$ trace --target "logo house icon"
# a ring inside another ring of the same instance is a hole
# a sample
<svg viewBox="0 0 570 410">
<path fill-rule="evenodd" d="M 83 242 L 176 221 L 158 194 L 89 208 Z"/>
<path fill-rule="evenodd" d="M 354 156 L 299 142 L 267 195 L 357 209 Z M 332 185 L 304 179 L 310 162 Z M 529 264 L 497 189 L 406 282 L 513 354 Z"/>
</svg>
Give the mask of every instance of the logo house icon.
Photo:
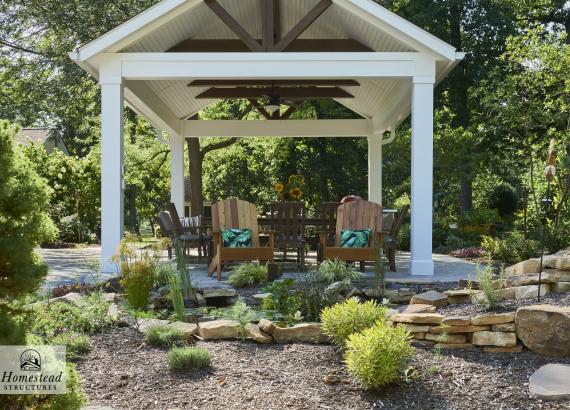
<svg viewBox="0 0 570 410">
<path fill-rule="evenodd" d="M 20 357 L 20 371 L 37 371 L 41 370 L 41 356 L 37 351 L 32 349 L 28 349 L 23 352 Z"/>
</svg>

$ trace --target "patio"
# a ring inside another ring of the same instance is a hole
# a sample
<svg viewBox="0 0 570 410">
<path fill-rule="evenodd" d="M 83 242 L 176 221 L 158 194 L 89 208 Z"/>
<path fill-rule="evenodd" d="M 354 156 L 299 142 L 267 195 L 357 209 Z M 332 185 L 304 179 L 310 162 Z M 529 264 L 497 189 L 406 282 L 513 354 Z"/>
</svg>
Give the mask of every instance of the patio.
<svg viewBox="0 0 570 410">
<path fill-rule="evenodd" d="M 44 284 L 44 288 L 53 288 L 59 285 L 68 285 L 76 283 L 89 283 L 102 282 L 118 275 L 117 273 L 102 273 L 92 268 L 101 258 L 101 247 L 91 247 L 64 249 L 39 249 L 38 252 L 49 267 L 49 273 Z M 476 267 L 474 263 L 446 255 L 433 254 L 435 269 L 434 276 L 427 278 L 419 278 L 408 273 L 410 253 L 400 252 L 396 255 L 397 272 L 386 272 L 386 281 L 405 284 L 416 284 L 442 282 L 442 283 L 457 282 L 461 280 L 476 279 Z M 214 287 L 218 281 L 212 277 L 208 277 L 205 264 L 191 261 L 190 268 L 193 284 L 198 287 Z M 316 263 L 316 252 L 310 252 L 307 261 L 310 265 Z M 297 275 L 293 270 L 286 268 L 283 276 L 290 277 Z M 372 276 L 373 272 L 367 268 L 365 276 Z M 223 272 L 223 278 L 227 279 L 229 272 Z M 191 256 L 198 256 L 195 249 Z M 167 259 L 166 251 L 163 255 L 163 260 Z"/>
</svg>

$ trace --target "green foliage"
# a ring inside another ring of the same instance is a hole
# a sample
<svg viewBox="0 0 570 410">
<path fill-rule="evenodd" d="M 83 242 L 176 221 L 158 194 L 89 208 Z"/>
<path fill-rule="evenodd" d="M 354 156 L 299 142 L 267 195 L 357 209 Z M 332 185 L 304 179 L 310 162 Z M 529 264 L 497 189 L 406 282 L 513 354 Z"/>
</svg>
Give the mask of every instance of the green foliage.
<svg viewBox="0 0 570 410">
<path fill-rule="evenodd" d="M 518 207 L 519 203 L 519 197 L 514 187 L 510 183 L 503 182 L 494 188 L 489 199 L 489 207 L 493 209 L 497 209 L 501 217 L 512 216 Z"/>
<path fill-rule="evenodd" d="M 488 257 L 496 261 L 504 263 L 515 263 L 529 259 L 538 255 L 539 245 L 537 241 L 530 239 L 525 239 L 523 234 L 518 232 L 512 232 L 507 234 L 504 239 L 483 236 L 481 246 Z"/>
<path fill-rule="evenodd" d="M 120 283 L 124 287 L 129 305 L 136 310 L 145 310 L 148 304 L 150 292 L 155 281 L 161 269 L 160 264 L 160 254 L 164 247 L 162 242 L 151 245 L 146 249 L 139 249 L 134 242 L 132 238 L 128 238 L 121 241 L 118 252 L 113 258 L 115 262 L 119 264 L 121 273 L 121 278 Z"/>
<path fill-rule="evenodd" d="M 449 235 L 446 240 L 445 244 L 449 249 L 454 250 L 460 249 L 464 248 L 466 244 L 465 241 L 457 236 L 453 235 Z"/>
<path fill-rule="evenodd" d="M 70 333 L 89 334 L 96 333 L 108 328 L 112 325 L 112 321 L 107 315 L 108 309 L 108 305 L 97 292 L 88 296 L 83 304 L 79 306 L 63 302 L 49 303 L 43 302 L 35 305 L 32 316 L 34 318 L 30 327 L 31 332 L 44 338 L 49 339 L 63 333 Z"/>
<path fill-rule="evenodd" d="M 255 264 L 249 262 L 238 265 L 232 268 L 232 272 L 228 279 L 228 283 L 234 287 L 239 288 L 256 285 L 258 284 L 267 282 L 268 278 L 268 270 L 267 265 Z"/>
<path fill-rule="evenodd" d="M 488 225 L 500 221 L 499 212 L 495 209 L 482 208 L 478 209 L 474 209 L 461 216 L 460 223 L 462 225 Z"/>
<path fill-rule="evenodd" d="M 174 246 L 176 257 L 176 268 L 178 277 L 178 281 L 182 297 L 185 299 L 195 298 L 195 290 L 192 286 L 190 274 L 188 270 L 188 266 L 186 257 L 181 243 L 178 241 Z M 165 249 L 167 242 L 165 242 L 161 245 L 161 249 Z"/>
<path fill-rule="evenodd" d="M 175 271 L 171 271 L 165 273 L 170 290 L 169 295 L 174 307 L 175 314 L 178 320 L 183 321 L 186 319 L 185 307 L 180 281 L 178 276 Z"/>
<path fill-rule="evenodd" d="M 380 320 L 373 326 L 364 330 L 360 333 L 355 333 L 349 336 L 346 346 L 344 358 L 348 370 L 365 389 L 378 389 L 396 380 L 408 361 L 413 356 L 413 349 L 410 344 L 410 335 L 402 325 L 393 326 L 389 321 Z"/>
<path fill-rule="evenodd" d="M 174 371 L 187 370 L 200 370 L 209 367 L 211 362 L 211 354 L 207 349 L 199 347 L 173 347 L 167 354 L 167 360 L 169 369 Z"/>
<path fill-rule="evenodd" d="M 277 280 L 272 282 L 265 286 L 264 291 L 272 295 L 264 299 L 262 307 L 268 310 L 274 309 L 284 314 L 290 313 L 291 300 L 294 296 L 295 291 L 293 289 L 295 282 L 292 278 L 285 278 L 287 279 Z"/>
<path fill-rule="evenodd" d="M 343 302 L 324 309 L 321 314 L 322 329 L 325 334 L 328 335 L 339 348 L 344 348 L 346 341 L 351 334 L 356 333 L 373 326 L 378 320 L 386 320 L 387 316 L 387 308 L 379 305 L 374 301 L 368 301 L 361 303 L 354 297 Z"/>
<path fill-rule="evenodd" d="M 145 333 L 145 340 L 146 344 L 150 346 L 161 347 L 168 347 L 185 343 L 186 337 L 183 331 L 168 325 L 153 325 L 149 326 Z"/>
<path fill-rule="evenodd" d="M 14 148 L 14 136 L 18 129 L 4 121 L 0 121 L 0 181 L 0 323 L 8 322 L 11 329 L 17 324 L 10 318 L 12 309 L 9 302 L 28 293 L 35 291 L 47 272 L 47 267 L 39 261 L 34 249 L 41 243 L 49 241 L 55 237 L 56 229 L 45 211 L 49 203 L 49 189 L 42 178 L 35 172 L 31 163 Z"/>
<path fill-rule="evenodd" d="M 250 306 L 248 306 L 244 299 L 240 296 L 234 304 L 229 309 L 221 310 L 219 315 L 225 318 L 238 321 L 240 325 L 240 332 L 242 339 L 245 339 L 245 326 L 253 321 L 259 320 L 259 316 L 257 312 L 253 311 Z"/>
<path fill-rule="evenodd" d="M 326 283 L 331 284 L 335 282 L 342 281 L 348 283 L 361 278 L 363 274 L 347 264 L 347 263 L 338 259 L 333 260 L 324 260 L 319 266 L 317 270 L 317 279 Z"/>
<path fill-rule="evenodd" d="M 482 297 L 476 300 L 481 304 L 491 310 L 495 308 L 501 300 L 495 289 L 496 290 L 494 273 L 492 263 L 484 266 L 477 265 L 476 272 L 476 279 L 479 284 L 479 288 L 483 291 Z"/>
<path fill-rule="evenodd" d="M 327 307 L 331 306 L 339 301 L 339 296 L 338 292 L 331 291 L 329 282 L 325 280 L 317 271 L 312 271 L 299 276 L 297 287 L 296 298 L 298 302 L 298 307 L 296 306 L 294 311 L 299 310 L 306 320 L 311 321 L 318 321 L 322 310 Z"/>
<path fill-rule="evenodd" d="M 72 360 L 75 359 L 80 359 L 87 355 L 91 349 L 91 343 L 90 338 L 86 335 L 70 332 L 61 333 L 56 336 L 49 341 L 50 344 L 55 345 L 65 345 L 67 349 L 67 358 Z"/>
</svg>

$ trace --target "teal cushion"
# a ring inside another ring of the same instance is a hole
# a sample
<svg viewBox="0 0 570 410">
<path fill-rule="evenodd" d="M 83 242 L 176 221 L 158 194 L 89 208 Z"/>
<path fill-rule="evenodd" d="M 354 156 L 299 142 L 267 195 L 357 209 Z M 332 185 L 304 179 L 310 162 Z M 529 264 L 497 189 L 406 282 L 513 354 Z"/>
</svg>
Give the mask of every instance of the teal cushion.
<svg viewBox="0 0 570 410">
<path fill-rule="evenodd" d="M 371 229 L 367 229 L 363 230 L 347 230 L 341 231 L 341 238 L 340 243 L 341 247 L 346 248 L 364 248 L 369 246 L 369 242 L 371 233 Z"/>
<path fill-rule="evenodd" d="M 251 247 L 252 241 L 252 231 L 249 229 L 222 229 L 221 232 L 223 246 L 227 248 L 240 248 Z"/>
</svg>

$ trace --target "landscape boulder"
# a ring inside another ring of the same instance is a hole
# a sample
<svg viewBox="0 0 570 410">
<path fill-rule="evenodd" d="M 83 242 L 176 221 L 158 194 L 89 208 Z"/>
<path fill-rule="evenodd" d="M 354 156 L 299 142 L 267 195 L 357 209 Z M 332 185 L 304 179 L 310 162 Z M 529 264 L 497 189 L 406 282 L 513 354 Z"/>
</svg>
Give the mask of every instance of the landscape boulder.
<svg viewBox="0 0 570 410">
<path fill-rule="evenodd" d="M 271 335 L 276 343 L 292 343 L 296 342 L 307 343 L 329 343 L 329 338 L 321 332 L 321 324 L 317 322 L 301 323 L 291 327 L 283 328 L 266 319 L 262 319 L 259 323 L 259 327 L 262 331 Z"/>
<path fill-rule="evenodd" d="M 561 364 L 551 363 L 541 367 L 531 375 L 529 382 L 530 395 L 537 399 L 548 401 L 566 400 L 570 399 L 570 365 L 566 364 Z"/>
<path fill-rule="evenodd" d="M 493 346 L 508 347 L 512 347 L 516 346 L 517 340 L 515 333 L 511 332 L 501 332 L 483 331 L 473 333 L 472 342 L 473 345 L 482 346 Z"/>
<path fill-rule="evenodd" d="M 444 306 L 448 304 L 448 295 L 438 292 L 434 290 L 430 290 L 430 291 L 419 294 L 414 295 L 411 299 L 410 304 L 421 304 L 432 305 L 438 307 Z"/>
<path fill-rule="evenodd" d="M 526 347 L 538 353 L 549 356 L 562 357 L 570 357 L 570 307 L 561 307 L 549 305 L 534 305 L 519 308 L 516 315 L 516 332 L 519 339 L 523 342 Z"/>
<path fill-rule="evenodd" d="M 530 260 L 523 261 L 509 267 L 505 268 L 505 275 L 508 277 L 512 276 L 529 274 L 534 273 L 538 273 L 540 268 L 540 264 L 539 260 L 533 259 L 528 259 Z"/>
<path fill-rule="evenodd" d="M 205 322 L 200 323 L 199 328 L 199 334 L 201 338 L 208 339 L 229 339 L 242 337 L 242 328 L 239 322 L 234 320 L 228 320 L 225 319 L 221 320 L 217 320 Z"/>
</svg>

